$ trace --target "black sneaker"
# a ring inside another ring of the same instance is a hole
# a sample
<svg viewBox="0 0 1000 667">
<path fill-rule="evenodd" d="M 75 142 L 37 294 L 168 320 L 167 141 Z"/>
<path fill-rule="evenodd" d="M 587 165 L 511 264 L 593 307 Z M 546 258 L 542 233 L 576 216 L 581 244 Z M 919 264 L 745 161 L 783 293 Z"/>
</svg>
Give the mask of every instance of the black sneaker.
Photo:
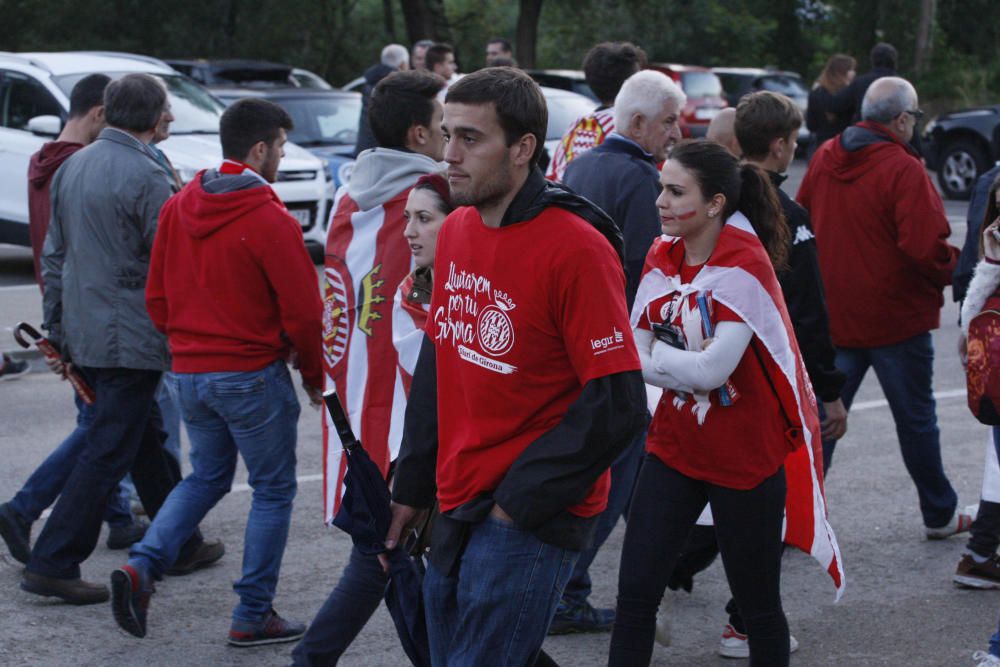
<svg viewBox="0 0 1000 667">
<path fill-rule="evenodd" d="M 112 550 L 122 550 L 141 540 L 144 536 L 149 526 L 147 522 L 136 518 L 132 523 L 121 525 L 111 525 L 106 543 L 107 547 Z"/>
<path fill-rule="evenodd" d="M 26 521 L 6 503 L 2 503 L 0 507 L 0 534 L 12 556 L 22 564 L 27 564 L 30 558 L 30 537 L 31 523 Z"/>
<path fill-rule="evenodd" d="M 255 624 L 242 621 L 234 620 L 228 635 L 228 643 L 233 646 L 242 647 L 248 647 L 297 641 L 305 634 L 306 624 L 287 621 L 279 616 L 272 608 L 263 622 Z"/>
<path fill-rule="evenodd" d="M 3 365 L 0 369 L 0 381 L 16 379 L 26 374 L 30 371 L 30 367 L 27 361 L 17 361 L 4 354 L 3 357 Z"/>
<path fill-rule="evenodd" d="M 590 633 L 607 632 L 612 629 L 615 619 L 615 609 L 595 609 L 588 601 L 582 604 L 572 604 L 561 600 L 548 631 L 548 635 L 556 635 L 576 633 Z"/>
<path fill-rule="evenodd" d="M 995 589 L 1000 588 L 1000 557 L 996 554 L 991 555 L 984 563 L 977 563 L 970 555 L 965 554 L 960 561 L 953 579 L 954 583 L 961 587 L 983 589 Z"/>
<path fill-rule="evenodd" d="M 128 633 L 140 638 L 146 637 L 146 629 L 147 615 L 150 599 L 155 590 L 152 582 L 137 569 L 129 565 L 125 565 L 115 570 L 111 575 L 112 607 L 114 618 L 118 625 Z"/>
</svg>

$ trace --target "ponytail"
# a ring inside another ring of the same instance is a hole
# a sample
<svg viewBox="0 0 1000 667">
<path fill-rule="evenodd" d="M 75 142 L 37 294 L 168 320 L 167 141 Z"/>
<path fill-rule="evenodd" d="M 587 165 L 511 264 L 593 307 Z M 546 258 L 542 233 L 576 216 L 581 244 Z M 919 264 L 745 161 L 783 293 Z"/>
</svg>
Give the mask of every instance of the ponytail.
<svg viewBox="0 0 1000 667">
<path fill-rule="evenodd" d="M 756 165 L 740 162 L 726 149 L 714 142 L 699 139 L 681 141 L 672 150 L 669 159 L 676 160 L 695 177 L 705 199 L 721 193 L 726 201 L 724 212 L 725 219 L 739 210 L 747 217 L 768 255 L 776 273 L 786 268 L 790 232 L 775 188 L 766 172 Z"/>
<path fill-rule="evenodd" d="M 741 185 L 738 208 L 750 221 L 769 257 L 776 272 L 780 272 L 786 268 L 790 233 L 775 187 L 764 170 L 756 165 L 744 162 L 740 166 Z"/>
</svg>

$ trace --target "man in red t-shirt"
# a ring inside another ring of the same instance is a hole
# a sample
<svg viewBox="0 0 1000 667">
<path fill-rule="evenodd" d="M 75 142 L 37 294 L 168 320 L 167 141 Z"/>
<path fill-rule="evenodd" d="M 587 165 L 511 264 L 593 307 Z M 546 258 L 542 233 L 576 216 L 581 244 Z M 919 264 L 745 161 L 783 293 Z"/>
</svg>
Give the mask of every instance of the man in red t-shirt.
<svg viewBox="0 0 1000 667">
<path fill-rule="evenodd" d="M 579 552 L 587 546 L 607 499 L 609 465 L 645 425 L 645 395 L 625 307 L 621 236 L 613 222 L 591 203 L 548 183 L 536 167 L 548 117 L 540 90 L 524 73 L 510 68 L 488 68 L 465 77 L 448 90 L 443 125 L 449 143 L 445 152 L 452 199 L 459 207 L 445 222 L 439 234 L 427 335 L 415 370 L 394 487 L 393 523 L 385 543 L 391 550 L 422 508 L 429 508 L 437 497 L 441 513 L 435 523 L 424 591 L 433 664 L 532 664 Z"/>
</svg>

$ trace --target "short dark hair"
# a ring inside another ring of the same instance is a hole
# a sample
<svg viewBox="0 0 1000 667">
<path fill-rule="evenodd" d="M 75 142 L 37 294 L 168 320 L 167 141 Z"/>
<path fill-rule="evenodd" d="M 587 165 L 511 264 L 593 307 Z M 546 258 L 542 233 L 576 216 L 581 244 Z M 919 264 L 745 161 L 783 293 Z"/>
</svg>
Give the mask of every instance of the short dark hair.
<svg viewBox="0 0 1000 667">
<path fill-rule="evenodd" d="M 70 94 L 70 101 L 69 118 L 79 118 L 84 116 L 94 108 L 104 104 L 104 92 L 111 80 L 108 76 L 101 74 L 91 74 L 77 81 Z"/>
<path fill-rule="evenodd" d="M 504 38 L 500 37 L 495 37 L 487 40 L 487 45 L 496 43 L 501 45 L 503 50 L 511 54 L 513 50 L 510 41 Z"/>
<path fill-rule="evenodd" d="M 454 54 L 454 49 L 450 44 L 444 43 L 435 43 L 426 50 L 425 55 L 425 68 L 432 71 L 436 64 L 443 63 L 447 54 Z"/>
<path fill-rule="evenodd" d="M 380 81 L 373 90 L 368 107 L 368 119 L 373 134 L 379 146 L 387 148 L 401 148 L 405 146 L 407 131 L 414 125 L 429 127 L 434 109 L 434 100 L 446 84 L 443 78 L 431 72 L 422 70 L 410 70 L 391 73 Z"/>
<path fill-rule="evenodd" d="M 646 66 L 647 61 L 645 51 L 629 42 L 603 42 L 593 46 L 584 58 L 583 67 L 586 81 L 601 102 L 608 105 L 612 104 L 625 80 Z"/>
<path fill-rule="evenodd" d="M 736 111 L 734 126 L 735 135 L 745 156 L 751 159 L 761 159 L 769 153 L 771 142 L 778 138 L 787 138 L 802 126 L 802 115 L 800 110 L 788 97 L 769 91 L 759 91 L 745 95 L 739 102 Z"/>
<path fill-rule="evenodd" d="M 294 126 L 291 116 L 280 106 L 267 100 L 256 98 L 245 98 L 236 101 L 225 109 L 220 120 L 220 137 L 224 158 L 244 161 L 254 145 L 261 141 L 270 145 L 279 137 L 281 128 L 289 132 Z"/>
<path fill-rule="evenodd" d="M 446 103 L 456 103 L 474 105 L 494 104 L 500 126 L 504 131 L 507 145 L 511 146 L 527 133 L 536 136 L 536 148 L 531 163 L 536 164 L 544 148 L 548 117 L 545 99 L 537 83 L 521 70 L 509 67 L 489 67 L 464 76 L 447 90 Z"/>
<path fill-rule="evenodd" d="M 499 56 L 491 60 L 490 66 L 495 67 L 519 67 L 517 61 L 513 57 Z"/>
<path fill-rule="evenodd" d="M 870 53 L 870 58 L 871 66 L 892 69 L 896 69 L 898 60 L 897 50 L 890 43 L 881 42 L 874 45 Z"/>
<path fill-rule="evenodd" d="M 104 92 L 105 119 L 110 126 L 121 129 L 140 133 L 152 130 L 156 127 L 167 104 L 167 95 L 165 87 L 159 80 L 149 74 L 133 73 L 109 83 Z"/>
</svg>

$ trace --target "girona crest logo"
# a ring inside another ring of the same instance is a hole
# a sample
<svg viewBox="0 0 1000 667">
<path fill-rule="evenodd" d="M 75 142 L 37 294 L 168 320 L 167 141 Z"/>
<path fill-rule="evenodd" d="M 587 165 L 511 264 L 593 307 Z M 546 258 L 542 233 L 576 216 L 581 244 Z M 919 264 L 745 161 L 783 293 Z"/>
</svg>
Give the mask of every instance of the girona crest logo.
<svg viewBox="0 0 1000 667">
<path fill-rule="evenodd" d="M 498 304 L 485 307 L 478 316 L 477 327 L 479 342 L 482 349 L 489 354 L 496 356 L 502 356 L 511 350 L 514 344 L 514 333 L 512 321 L 506 311 L 512 309 L 513 305 L 508 301 L 497 299 Z"/>
<path fill-rule="evenodd" d="M 323 352 L 328 367 L 332 368 L 342 359 L 347 349 L 350 328 L 348 315 L 349 311 L 348 292 L 343 279 L 339 271 L 332 267 L 327 267 L 324 273 L 325 278 L 323 308 Z"/>
</svg>

